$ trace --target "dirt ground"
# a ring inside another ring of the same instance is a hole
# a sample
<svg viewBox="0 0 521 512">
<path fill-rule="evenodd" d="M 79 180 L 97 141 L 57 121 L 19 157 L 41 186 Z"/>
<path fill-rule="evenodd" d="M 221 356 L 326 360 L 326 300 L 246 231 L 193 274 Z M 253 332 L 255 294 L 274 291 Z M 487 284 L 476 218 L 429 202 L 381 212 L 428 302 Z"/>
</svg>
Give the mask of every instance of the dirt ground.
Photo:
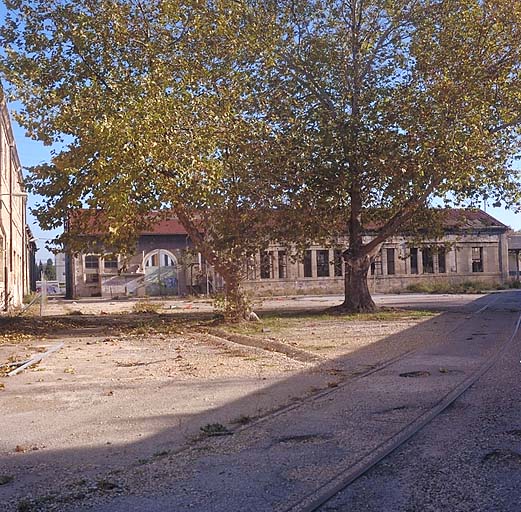
<svg viewBox="0 0 521 512">
<path fill-rule="evenodd" d="M 320 314 L 324 307 L 324 299 L 273 299 L 258 308 L 262 322 L 234 327 L 215 325 L 209 301 L 163 301 L 155 314 L 133 313 L 138 308 L 135 301 L 93 301 L 77 302 L 49 301 L 43 317 L 25 316 L 13 319 L 0 318 L 0 510 L 20 510 L 36 496 L 58 489 L 64 481 L 99 481 L 99 475 L 125 468 L 164 454 L 178 451 L 209 434 L 227 434 L 268 414 L 379 367 L 402 354 L 436 338 L 442 338 L 465 316 L 464 310 L 442 315 L 429 311 L 399 309 L 351 317 L 336 317 Z M 12 377 L 6 375 L 15 362 L 22 362 L 63 342 L 64 346 L 36 365 Z M 49 510 L 64 510 L 59 505 Z"/>
</svg>

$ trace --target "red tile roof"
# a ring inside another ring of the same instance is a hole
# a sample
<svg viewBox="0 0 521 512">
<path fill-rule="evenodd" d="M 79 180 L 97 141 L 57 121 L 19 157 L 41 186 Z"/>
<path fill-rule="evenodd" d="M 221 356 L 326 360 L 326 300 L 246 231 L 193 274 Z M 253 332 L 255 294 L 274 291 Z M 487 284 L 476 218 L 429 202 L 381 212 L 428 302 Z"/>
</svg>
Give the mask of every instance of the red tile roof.
<svg viewBox="0 0 521 512">
<path fill-rule="evenodd" d="M 142 235 L 187 235 L 187 232 L 177 218 L 173 218 L 171 219 L 163 219 L 153 225 L 147 230 L 141 232 Z"/>
<path fill-rule="evenodd" d="M 444 229 L 451 230 L 480 230 L 493 228 L 507 230 L 509 227 L 502 223 L 484 211 L 477 209 L 436 209 L 439 213 Z M 79 227 L 83 233 L 90 235 L 101 235 L 107 232 L 110 227 L 110 223 L 106 218 L 102 210 L 91 210 L 85 209 L 77 212 L 69 219 L 70 224 L 77 223 L 75 227 Z M 139 234 L 143 235 L 187 235 L 187 232 L 178 219 L 173 216 L 169 218 L 163 218 L 151 225 Z M 370 220 L 364 223 L 365 229 L 369 231 L 376 231 L 382 226 L 383 222 Z M 156 212 L 150 215 L 158 215 Z"/>
<path fill-rule="evenodd" d="M 503 228 L 508 229 L 508 226 L 502 223 L 484 211 L 477 209 L 446 209 L 442 210 L 444 218 L 443 219 L 445 228 L 470 229 L 495 228 Z"/>
<path fill-rule="evenodd" d="M 84 234 L 93 236 L 102 235 L 108 232 L 110 228 L 110 221 L 103 210 L 83 209 L 74 211 L 68 220 L 70 226 L 76 228 Z M 187 235 L 186 231 L 177 218 L 173 217 L 171 218 L 162 218 L 157 222 L 152 224 L 140 233 L 143 235 Z M 157 214 L 152 213 L 151 216 Z"/>
</svg>

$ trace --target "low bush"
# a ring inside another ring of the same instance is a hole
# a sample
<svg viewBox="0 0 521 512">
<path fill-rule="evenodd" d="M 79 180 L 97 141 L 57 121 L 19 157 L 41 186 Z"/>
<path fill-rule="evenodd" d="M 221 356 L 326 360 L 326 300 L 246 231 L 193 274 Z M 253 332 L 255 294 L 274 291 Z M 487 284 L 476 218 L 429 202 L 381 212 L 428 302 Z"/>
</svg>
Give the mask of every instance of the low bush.
<svg viewBox="0 0 521 512">
<path fill-rule="evenodd" d="M 164 302 L 155 302 L 147 300 L 140 300 L 134 304 L 132 311 L 135 313 L 146 314 L 159 313 L 164 307 Z"/>
<path fill-rule="evenodd" d="M 456 294 L 477 293 L 481 293 L 485 290 L 492 290 L 503 289 L 504 287 L 497 283 L 488 283 L 481 281 L 476 281 L 468 280 L 460 283 L 453 283 L 430 281 L 428 282 L 414 283 L 406 287 L 408 292 L 438 294 Z"/>
</svg>

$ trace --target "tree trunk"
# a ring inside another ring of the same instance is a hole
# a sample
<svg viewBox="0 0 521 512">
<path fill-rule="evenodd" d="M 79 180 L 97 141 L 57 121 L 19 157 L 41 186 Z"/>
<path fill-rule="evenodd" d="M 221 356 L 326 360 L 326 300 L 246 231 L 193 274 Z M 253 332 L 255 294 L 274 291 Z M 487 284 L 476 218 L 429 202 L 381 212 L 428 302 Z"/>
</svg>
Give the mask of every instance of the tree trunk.
<svg viewBox="0 0 521 512">
<path fill-rule="evenodd" d="M 223 315 L 226 321 L 237 322 L 246 318 L 251 311 L 248 299 L 241 285 L 241 267 L 233 264 L 223 258 L 213 250 L 211 243 L 206 240 L 198 227 L 193 220 L 184 210 L 181 206 L 176 206 L 174 210 L 180 222 L 186 230 L 198 251 L 202 253 L 208 263 L 212 265 L 217 272 L 221 275 L 225 282 L 225 288 L 224 299 L 215 301 L 215 306 Z M 240 261 L 240 258 L 232 258 L 233 261 Z"/>
<path fill-rule="evenodd" d="M 250 305 L 245 294 L 238 277 L 239 273 L 237 272 L 231 272 L 223 276 L 225 282 L 225 292 L 224 303 L 220 309 L 222 312 L 226 321 L 233 322 L 239 322 L 245 319 L 250 312 Z"/>
<path fill-rule="evenodd" d="M 345 272 L 345 298 L 343 304 L 335 308 L 336 311 L 341 312 L 351 313 L 372 312 L 376 310 L 376 306 L 370 294 L 367 279 L 368 273 L 371 263 L 371 256 L 366 256 L 359 258 L 350 258 L 349 255 L 346 259 Z"/>
</svg>

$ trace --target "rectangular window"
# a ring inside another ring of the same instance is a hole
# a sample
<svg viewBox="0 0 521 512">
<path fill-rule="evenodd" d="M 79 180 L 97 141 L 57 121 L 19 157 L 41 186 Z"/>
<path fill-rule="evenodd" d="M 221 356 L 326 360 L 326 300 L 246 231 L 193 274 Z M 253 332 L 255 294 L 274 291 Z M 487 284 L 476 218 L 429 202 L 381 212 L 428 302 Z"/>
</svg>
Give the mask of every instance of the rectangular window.
<svg viewBox="0 0 521 512">
<path fill-rule="evenodd" d="M 438 250 L 438 269 L 439 273 L 446 273 L 446 251 L 445 247 L 439 247 Z"/>
<path fill-rule="evenodd" d="M 317 277 L 330 277 L 329 262 L 329 250 L 316 250 L 317 266 Z"/>
<path fill-rule="evenodd" d="M 245 268 L 246 278 L 249 280 L 255 280 L 256 278 L 256 268 L 255 261 L 254 257 L 248 257 L 245 263 Z"/>
<path fill-rule="evenodd" d="M 393 248 L 387 248 L 386 252 L 387 260 L 387 274 L 390 275 L 394 275 L 395 273 L 395 249 Z"/>
<path fill-rule="evenodd" d="M 88 284 L 99 284 L 99 274 L 95 273 L 90 273 L 85 275 L 85 282 Z"/>
<path fill-rule="evenodd" d="M 260 275 L 261 279 L 271 279 L 273 276 L 272 268 L 273 269 L 273 251 L 261 251 L 260 268 Z"/>
<path fill-rule="evenodd" d="M 98 269 L 99 267 L 99 256 L 92 255 L 89 255 L 85 256 L 85 268 L 94 269 Z"/>
<path fill-rule="evenodd" d="M 434 268 L 433 253 L 431 248 L 423 248 L 422 251 L 422 257 L 423 273 L 434 273 Z"/>
<path fill-rule="evenodd" d="M 278 253 L 278 275 L 279 279 L 284 279 L 288 277 L 287 274 L 287 254 L 285 250 L 279 250 Z"/>
<path fill-rule="evenodd" d="M 411 274 L 418 274 L 418 249 L 416 248 L 411 248 L 410 251 L 410 268 Z"/>
<path fill-rule="evenodd" d="M 312 251 L 307 249 L 304 253 L 303 265 L 304 267 L 304 277 L 312 277 Z"/>
<path fill-rule="evenodd" d="M 343 251 L 340 249 L 335 249 L 334 252 L 334 276 L 337 277 L 341 277 L 343 274 L 344 262 L 343 255 Z"/>
<path fill-rule="evenodd" d="M 472 272 L 482 272 L 484 271 L 483 260 L 483 247 L 472 247 Z"/>
<path fill-rule="evenodd" d="M 118 263 L 117 258 L 105 258 L 104 261 L 104 269 L 117 269 L 118 267 Z"/>
<path fill-rule="evenodd" d="M 370 271 L 371 275 L 381 275 L 383 274 L 382 267 L 382 255 L 381 250 L 375 257 L 372 262 L 370 267 Z"/>
</svg>

